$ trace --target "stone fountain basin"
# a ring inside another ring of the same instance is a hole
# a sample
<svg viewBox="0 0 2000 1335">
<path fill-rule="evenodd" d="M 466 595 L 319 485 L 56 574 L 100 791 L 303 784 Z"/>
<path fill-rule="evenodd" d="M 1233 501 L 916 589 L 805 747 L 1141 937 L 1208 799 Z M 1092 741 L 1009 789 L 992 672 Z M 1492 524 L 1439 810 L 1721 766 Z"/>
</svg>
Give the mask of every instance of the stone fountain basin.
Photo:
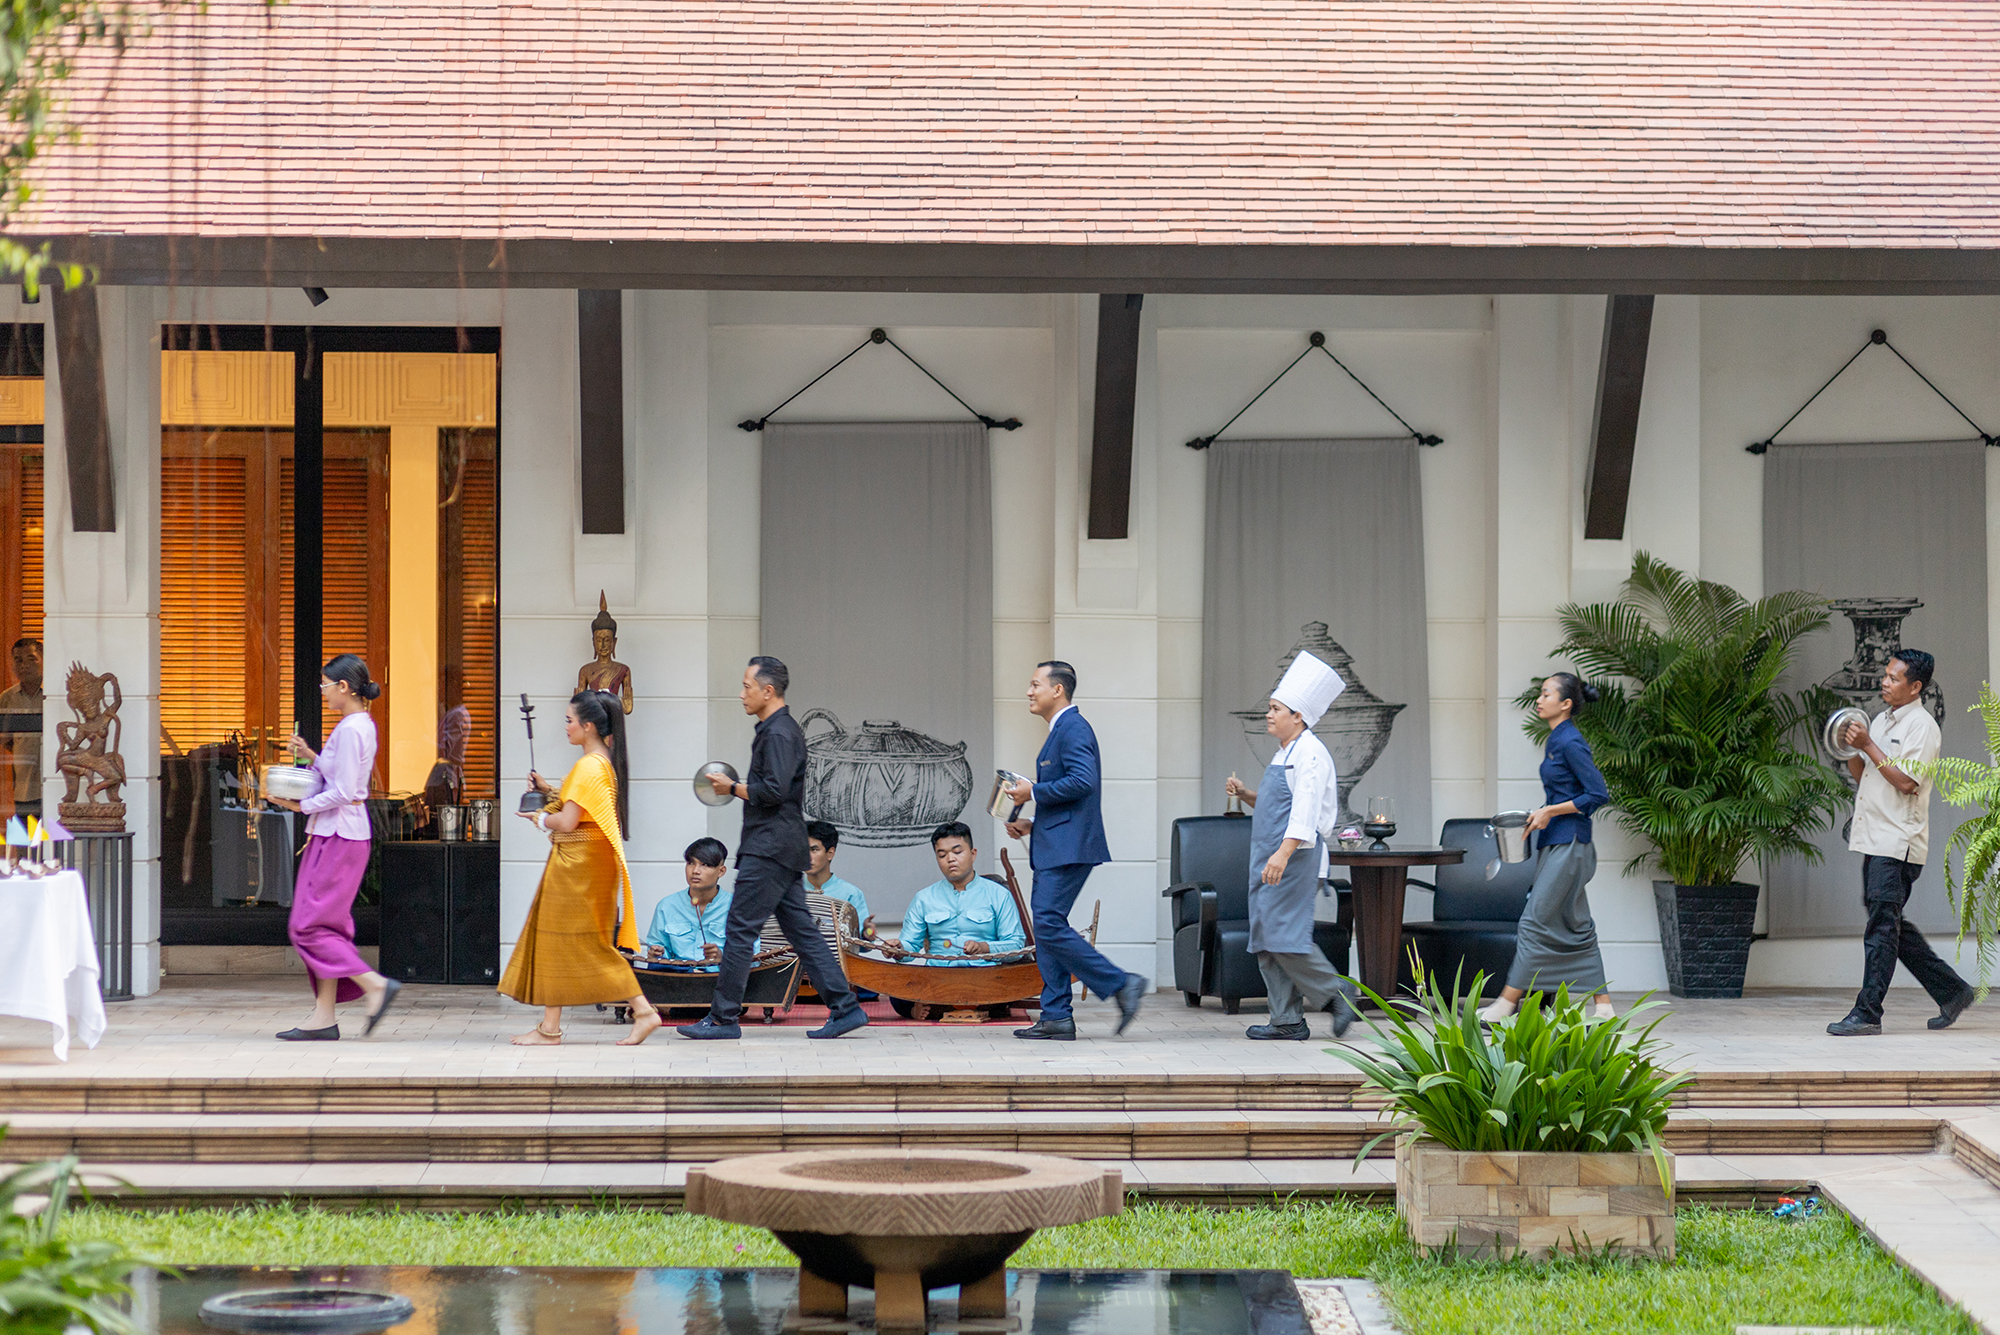
<svg viewBox="0 0 2000 1335">
<path fill-rule="evenodd" d="M 693 1213 L 768 1229 L 799 1257 L 803 1269 L 833 1284 L 875 1287 L 877 1272 L 921 1275 L 923 1289 L 972 1283 L 993 1274 L 1036 1230 L 1116 1214 L 1123 1209 L 1122 1172 L 1071 1159 L 1008 1152 L 885 1149 L 802 1152 L 746 1156 L 688 1170 L 686 1208 Z"/>
</svg>

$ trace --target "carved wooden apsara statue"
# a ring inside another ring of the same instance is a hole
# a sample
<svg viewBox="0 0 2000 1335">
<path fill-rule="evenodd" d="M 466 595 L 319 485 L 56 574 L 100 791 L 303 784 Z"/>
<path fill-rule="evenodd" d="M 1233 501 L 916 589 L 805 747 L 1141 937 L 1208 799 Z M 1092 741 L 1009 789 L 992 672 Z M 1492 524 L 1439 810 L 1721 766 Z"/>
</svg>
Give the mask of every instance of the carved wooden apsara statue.
<svg viewBox="0 0 2000 1335">
<path fill-rule="evenodd" d="M 620 697 L 625 714 L 632 713 L 634 700 L 630 668 L 612 658 L 616 647 L 617 623 L 609 613 L 605 593 L 600 590 L 600 611 L 591 623 L 594 659 L 580 668 L 576 687 L 578 691 L 589 689 L 611 693 Z"/>
<path fill-rule="evenodd" d="M 58 723 L 56 767 L 66 782 L 66 793 L 58 808 L 62 823 L 77 831 L 116 832 L 124 830 L 126 810 L 119 791 L 127 775 L 120 749 L 123 728 L 117 713 L 122 704 L 122 690 L 114 673 L 96 674 L 79 663 L 73 663 L 66 677 L 66 699 L 77 720 Z M 79 787 L 85 785 L 83 793 L 79 801 Z"/>
</svg>

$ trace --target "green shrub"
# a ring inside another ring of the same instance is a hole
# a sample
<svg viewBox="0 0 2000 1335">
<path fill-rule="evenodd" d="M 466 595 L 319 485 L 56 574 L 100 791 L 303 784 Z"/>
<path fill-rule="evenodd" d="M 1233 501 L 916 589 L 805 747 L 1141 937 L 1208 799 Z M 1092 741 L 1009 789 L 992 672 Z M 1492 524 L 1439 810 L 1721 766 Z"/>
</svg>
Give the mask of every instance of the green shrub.
<svg viewBox="0 0 2000 1335">
<path fill-rule="evenodd" d="M 1670 1195 L 1672 1185 L 1661 1139 L 1674 1093 L 1694 1077 L 1664 1071 L 1652 1058 L 1666 1044 L 1652 1035 L 1663 1014 L 1641 1025 L 1636 1018 L 1660 1007 L 1644 999 L 1625 1015 L 1593 1020 L 1563 986 L 1555 995 L 1529 993 L 1511 1021 L 1487 1028 L 1476 1015 L 1485 975 L 1476 975 L 1467 993 L 1440 994 L 1432 977 L 1419 971 L 1415 998 L 1386 1003 L 1371 990 L 1367 993 L 1388 1017 L 1386 1025 L 1369 1018 L 1374 1054 L 1341 1047 L 1327 1050 L 1357 1068 L 1385 1097 L 1398 1126 L 1371 1139 L 1356 1156 L 1358 1164 L 1381 1141 L 1413 1127 L 1452 1150 L 1484 1152 L 1650 1152 Z"/>
<path fill-rule="evenodd" d="M 146 1263 L 117 1243 L 102 1241 L 71 1242 L 61 1232 L 68 1200 L 77 1186 L 77 1159 L 72 1156 L 53 1162 L 22 1166 L 0 1180 L 0 1326 L 11 1335 L 57 1335 L 77 1325 L 104 1335 L 135 1335 L 136 1328 L 126 1313 L 123 1300 L 130 1295 L 129 1276 Z M 47 1202 L 38 1213 L 23 1214 L 20 1207 L 23 1196 L 46 1196 Z"/>
<path fill-rule="evenodd" d="M 1979 813 L 1957 826 L 1949 840 L 1944 865 L 1947 890 L 1958 918 L 1958 942 L 1961 946 L 1969 935 L 1976 941 L 1978 999 L 1985 1000 L 2000 941 L 2000 700 L 1990 683 L 1982 683 L 1979 701 L 1968 709 L 1981 715 L 1987 734 L 1988 756 L 1986 761 L 1944 756 L 1927 763 L 1911 762 L 1905 767 L 1916 776 L 1933 778 L 1943 799 L 1955 807 L 1977 807 Z M 1959 855 L 1960 867 L 1955 871 L 1951 854 Z"/>
</svg>

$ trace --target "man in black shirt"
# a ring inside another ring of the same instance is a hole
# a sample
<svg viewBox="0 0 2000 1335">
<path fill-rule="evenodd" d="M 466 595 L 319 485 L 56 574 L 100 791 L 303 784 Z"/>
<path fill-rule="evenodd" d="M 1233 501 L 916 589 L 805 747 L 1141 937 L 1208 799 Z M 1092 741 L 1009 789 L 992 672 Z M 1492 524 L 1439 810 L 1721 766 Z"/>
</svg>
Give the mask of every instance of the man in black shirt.
<svg viewBox="0 0 2000 1335">
<path fill-rule="evenodd" d="M 773 916 L 804 965 L 812 985 L 831 1010 L 827 1024 L 807 1032 L 810 1038 L 835 1038 L 869 1023 L 808 909 L 803 874 L 810 864 L 803 806 L 807 759 L 805 736 L 784 702 L 790 673 L 779 659 L 760 655 L 749 660 L 740 691 L 744 710 L 758 719 L 747 776 L 733 783 L 721 774 L 709 777 L 717 793 L 745 801 L 735 883 L 715 992 L 708 1017 L 677 1029 L 690 1039 L 735 1039 L 741 1036 L 739 1021 L 743 994 L 763 923 Z"/>
</svg>

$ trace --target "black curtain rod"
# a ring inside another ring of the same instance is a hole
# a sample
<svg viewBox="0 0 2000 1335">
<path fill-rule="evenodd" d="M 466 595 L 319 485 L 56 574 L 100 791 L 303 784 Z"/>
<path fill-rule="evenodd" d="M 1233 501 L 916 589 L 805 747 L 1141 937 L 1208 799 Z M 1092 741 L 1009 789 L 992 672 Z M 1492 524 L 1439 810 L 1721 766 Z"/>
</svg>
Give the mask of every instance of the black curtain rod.
<svg viewBox="0 0 2000 1335">
<path fill-rule="evenodd" d="M 1886 347 L 1949 407 L 1971 426 L 1979 439 L 1988 447 L 2000 447 L 2000 437 L 1987 433 L 1889 342 L 1886 332 L 1880 328 L 1872 330 L 1867 342 L 1854 354 L 1779 427 L 1764 439 L 1745 446 L 1746 452 L 1762 456 L 1775 442 L 1775 437 L 1785 429 L 1872 346 L 1879 345 Z"/>
<path fill-rule="evenodd" d="M 1024 425 L 1018 418 L 996 419 L 975 410 L 885 333 L 884 329 L 875 327 L 864 341 L 774 408 L 759 418 L 745 420 L 737 425 L 745 432 L 761 432 L 774 415 L 865 348 L 873 344 L 886 344 L 900 354 L 969 413 L 986 428 L 1013 431 Z"/>
<path fill-rule="evenodd" d="M 1372 399 L 1400 423 L 1417 445 L 1434 447 L 1442 443 L 1442 437 L 1417 431 L 1325 346 L 1326 340 L 1323 332 L 1314 331 L 1309 335 L 1308 346 L 1214 433 L 1185 442 L 1189 449 L 1205 450 L 1272 388 L 1315 349 L 1320 350 Z"/>
</svg>

